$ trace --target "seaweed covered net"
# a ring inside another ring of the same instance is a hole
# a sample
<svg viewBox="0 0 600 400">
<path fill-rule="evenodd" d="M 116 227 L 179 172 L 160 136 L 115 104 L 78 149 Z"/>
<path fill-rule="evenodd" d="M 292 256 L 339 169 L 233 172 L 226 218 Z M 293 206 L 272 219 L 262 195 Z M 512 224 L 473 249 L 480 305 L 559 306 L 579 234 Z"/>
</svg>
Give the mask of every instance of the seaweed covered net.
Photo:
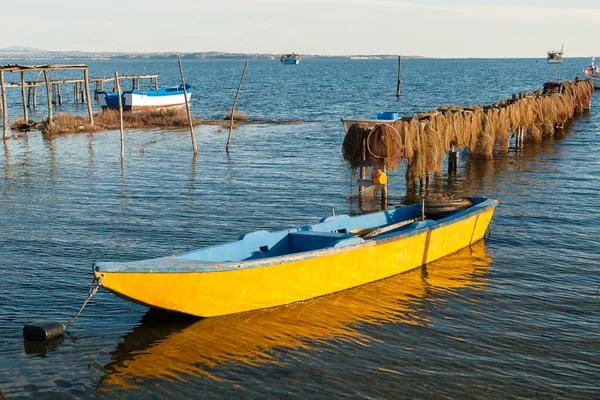
<svg viewBox="0 0 600 400">
<path fill-rule="evenodd" d="M 472 157 L 491 158 L 494 151 L 508 152 L 511 137 L 519 130 L 523 132 L 525 141 L 539 141 L 544 136 L 554 135 L 557 126 L 561 127 L 576 114 L 582 113 L 589 109 L 594 88 L 591 80 L 576 79 L 570 82 L 546 83 L 543 90 L 504 99 L 493 105 L 478 105 L 470 107 L 450 106 L 403 118 L 393 123 L 380 124 L 374 127 L 372 123 L 355 123 L 349 128 L 343 143 L 343 155 L 353 168 L 363 165 L 363 161 L 368 161 L 372 167 L 384 167 L 391 170 L 397 168 L 403 158 L 408 162 L 407 179 L 416 180 L 441 171 L 446 152 L 454 148 L 459 149 L 469 148 Z"/>
</svg>

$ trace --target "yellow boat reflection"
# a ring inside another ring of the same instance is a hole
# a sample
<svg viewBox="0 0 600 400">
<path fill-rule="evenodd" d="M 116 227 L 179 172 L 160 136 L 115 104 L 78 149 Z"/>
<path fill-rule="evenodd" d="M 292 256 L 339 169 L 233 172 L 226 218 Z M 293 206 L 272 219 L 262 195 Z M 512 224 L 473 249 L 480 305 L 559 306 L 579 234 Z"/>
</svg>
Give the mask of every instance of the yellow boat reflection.
<svg viewBox="0 0 600 400">
<path fill-rule="evenodd" d="M 169 319 L 161 323 L 155 311 L 149 311 L 139 326 L 125 336 L 123 341 L 112 354 L 113 361 L 104 367 L 106 375 L 101 378 L 100 389 L 136 388 L 136 381 L 150 378 L 186 380 L 186 375 L 202 375 L 218 379 L 208 371 L 230 362 L 257 364 L 270 362 L 278 348 L 308 348 L 315 343 L 336 340 L 345 340 L 367 345 L 373 339 L 359 330 L 358 324 L 405 323 L 423 325 L 432 324 L 430 318 L 415 306 L 435 295 L 450 294 L 460 289 L 478 290 L 486 286 L 486 275 L 491 259 L 486 253 L 484 244 L 481 240 L 470 247 L 416 270 L 352 289 L 309 301 L 280 307 L 198 320 L 186 316 L 166 315 Z M 164 313 L 158 312 L 159 317 L 165 317 Z"/>
</svg>

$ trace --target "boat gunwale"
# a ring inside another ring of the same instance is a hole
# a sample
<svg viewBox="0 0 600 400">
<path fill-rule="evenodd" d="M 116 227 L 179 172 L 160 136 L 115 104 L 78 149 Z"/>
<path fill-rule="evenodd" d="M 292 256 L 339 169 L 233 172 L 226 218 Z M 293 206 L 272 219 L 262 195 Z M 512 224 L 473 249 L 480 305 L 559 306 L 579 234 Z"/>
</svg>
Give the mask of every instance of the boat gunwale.
<svg viewBox="0 0 600 400">
<path fill-rule="evenodd" d="M 116 262 L 102 263 L 94 263 L 92 267 L 95 274 L 110 273 L 201 273 L 222 272 L 264 267 L 337 254 L 404 239 L 438 229 L 461 221 L 494 208 L 498 205 L 498 200 L 486 198 L 482 202 L 445 218 L 438 220 L 434 224 L 423 227 L 400 232 L 378 239 L 376 237 L 365 242 L 338 248 L 326 248 L 291 254 L 287 254 L 256 260 L 221 262 L 213 262 L 205 260 L 194 260 L 176 259 L 177 255 L 145 260 L 149 262 L 161 260 L 178 264 L 173 266 L 149 265 L 100 265 L 104 264 L 116 264 Z M 181 265 L 193 263 L 195 265 Z"/>
</svg>

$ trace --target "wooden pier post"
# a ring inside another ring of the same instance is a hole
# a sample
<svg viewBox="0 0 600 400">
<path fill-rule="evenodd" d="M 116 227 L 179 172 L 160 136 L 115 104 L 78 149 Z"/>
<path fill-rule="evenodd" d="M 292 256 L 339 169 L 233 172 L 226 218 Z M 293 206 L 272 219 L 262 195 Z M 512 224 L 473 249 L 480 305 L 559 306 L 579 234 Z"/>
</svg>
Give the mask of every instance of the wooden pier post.
<svg viewBox="0 0 600 400">
<path fill-rule="evenodd" d="M 98 100 L 98 81 L 95 82 L 94 96 L 94 100 Z"/>
<path fill-rule="evenodd" d="M 80 83 L 79 84 L 79 94 L 81 102 L 81 103 L 85 103 L 86 101 L 86 99 L 84 93 L 84 83 L 82 82 Z"/>
<path fill-rule="evenodd" d="M 115 85 L 117 89 L 117 93 L 119 109 L 120 125 L 121 152 L 121 159 L 123 162 L 124 158 L 124 136 L 123 117 L 123 113 L 121 93 L 120 84 L 118 77 L 118 72 L 115 72 Z"/>
<path fill-rule="evenodd" d="M 184 94 L 184 97 L 186 108 L 189 124 L 190 131 L 192 142 L 193 150 L 193 154 L 196 155 L 198 154 L 195 135 L 193 127 L 192 121 L 189 104 L 188 100 L 184 75 L 180 58 L 178 56 L 178 61 L 180 72 Z"/>
<path fill-rule="evenodd" d="M 453 143 L 451 151 L 448 152 L 448 173 L 454 175 L 457 173 L 458 169 L 458 153 L 455 148 L 454 144 Z"/>
<path fill-rule="evenodd" d="M 47 69 L 43 70 L 46 85 L 46 89 L 48 108 L 48 117 L 49 123 L 51 126 L 53 122 L 52 107 L 51 93 L 49 73 Z"/>
<path fill-rule="evenodd" d="M 8 116 L 7 107 L 6 90 L 4 78 L 4 70 L 0 70 L 0 82 L 1 98 L 1 102 L 3 122 L 3 138 L 5 141 L 8 137 Z"/>
<path fill-rule="evenodd" d="M 33 109 L 36 110 L 37 108 L 37 86 L 34 86 L 33 91 Z"/>
<path fill-rule="evenodd" d="M 27 95 L 27 107 L 30 108 L 32 94 L 32 90 L 31 86 L 28 86 Z"/>
<path fill-rule="evenodd" d="M 93 117 L 92 108 L 90 100 L 89 82 L 89 78 L 88 69 L 87 66 L 84 70 L 84 77 L 85 93 L 85 97 L 87 105 L 90 124 L 94 126 L 94 121 Z"/>
<path fill-rule="evenodd" d="M 401 83 L 401 56 L 398 56 L 398 69 L 397 86 L 396 97 L 399 98 L 400 98 Z"/>
<path fill-rule="evenodd" d="M 235 113 L 235 109 L 238 98 L 246 71 L 248 64 L 248 62 L 246 62 L 244 68 L 240 81 L 236 94 L 232 108 L 231 113 L 231 118 L 230 122 L 229 133 L 226 148 L 226 152 L 228 153 L 233 126 Z"/>
<path fill-rule="evenodd" d="M 61 92 L 61 88 L 60 84 L 57 84 L 57 90 L 58 96 L 59 106 L 62 106 L 63 104 L 62 96 Z"/>
<path fill-rule="evenodd" d="M 78 84 L 76 81 L 74 84 L 74 103 L 77 104 L 79 100 L 78 99 Z"/>
<path fill-rule="evenodd" d="M 382 186 L 381 191 L 381 206 L 382 210 L 387 210 L 388 208 L 388 185 L 386 180 L 386 183 Z M 383 173 L 387 175 L 387 170 L 385 166 L 383 166 Z"/>
<path fill-rule="evenodd" d="M 55 105 L 57 104 L 57 96 L 56 83 L 51 83 L 52 99 L 52 104 Z"/>
<path fill-rule="evenodd" d="M 364 181 L 366 179 L 367 167 L 363 166 L 366 160 L 366 147 L 367 147 L 365 138 L 363 138 L 362 143 L 362 147 L 361 161 L 362 161 L 359 172 L 360 176 L 360 181 Z M 359 196 L 362 196 L 365 187 L 364 185 L 360 185 L 358 186 Z"/>
<path fill-rule="evenodd" d="M 159 88 L 158 77 L 159 76 L 155 77 L 155 89 L 157 90 Z"/>
<path fill-rule="evenodd" d="M 28 122 L 28 112 L 26 103 L 25 86 L 24 72 L 20 72 L 21 82 L 21 90 L 23 105 L 23 117 L 24 121 Z"/>
</svg>

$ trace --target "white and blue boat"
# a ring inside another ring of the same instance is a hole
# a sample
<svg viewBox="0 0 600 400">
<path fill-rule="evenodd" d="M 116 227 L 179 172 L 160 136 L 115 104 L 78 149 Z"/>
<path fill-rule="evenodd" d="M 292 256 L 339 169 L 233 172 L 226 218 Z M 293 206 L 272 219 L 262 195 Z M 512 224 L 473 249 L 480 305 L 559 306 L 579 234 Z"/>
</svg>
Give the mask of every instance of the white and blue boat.
<svg viewBox="0 0 600 400">
<path fill-rule="evenodd" d="M 124 110 L 128 110 L 147 107 L 167 107 L 184 105 L 185 101 L 183 85 L 168 87 L 155 90 L 143 91 L 126 91 L 122 92 L 122 106 Z M 98 101 L 103 109 L 119 109 L 117 93 L 108 93 L 104 91 L 98 91 Z M 194 88 L 186 83 L 185 95 L 189 103 L 193 89 Z"/>
<path fill-rule="evenodd" d="M 280 61 L 284 64 L 293 64 L 291 65 L 299 64 L 300 56 L 294 53 L 291 54 L 286 54 L 281 56 Z"/>
</svg>

